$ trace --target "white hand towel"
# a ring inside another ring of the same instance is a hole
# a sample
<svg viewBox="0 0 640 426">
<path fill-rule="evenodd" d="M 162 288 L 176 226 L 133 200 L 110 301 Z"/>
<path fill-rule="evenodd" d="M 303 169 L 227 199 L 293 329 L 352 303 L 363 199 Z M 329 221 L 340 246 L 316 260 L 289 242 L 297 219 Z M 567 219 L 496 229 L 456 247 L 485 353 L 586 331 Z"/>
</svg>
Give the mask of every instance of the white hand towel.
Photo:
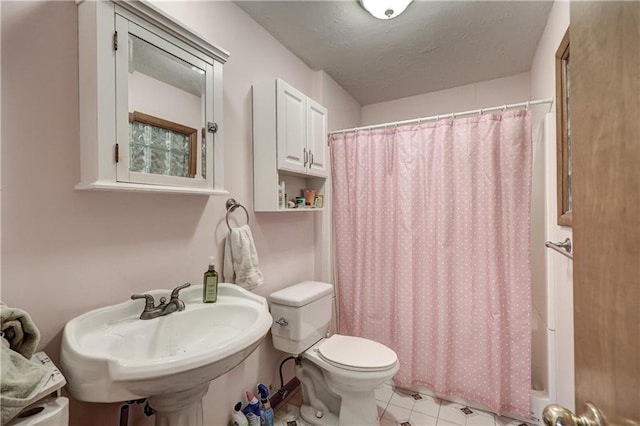
<svg viewBox="0 0 640 426">
<path fill-rule="evenodd" d="M 244 224 L 244 226 L 232 229 L 225 242 L 225 257 L 223 269 L 223 273 L 226 281 L 234 282 L 238 285 L 250 291 L 264 282 L 264 278 L 262 273 L 258 267 L 258 256 L 249 226 Z M 233 280 L 228 279 L 233 276 Z"/>
</svg>

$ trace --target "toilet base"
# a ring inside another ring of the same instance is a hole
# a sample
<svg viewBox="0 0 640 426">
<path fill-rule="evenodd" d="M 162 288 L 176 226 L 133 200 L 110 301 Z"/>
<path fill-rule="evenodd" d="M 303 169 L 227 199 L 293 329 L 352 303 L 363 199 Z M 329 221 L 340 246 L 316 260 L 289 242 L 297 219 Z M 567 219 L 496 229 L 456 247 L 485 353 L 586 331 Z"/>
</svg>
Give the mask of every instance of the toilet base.
<svg viewBox="0 0 640 426">
<path fill-rule="evenodd" d="M 340 408 L 339 421 L 339 425 L 350 425 L 375 426 L 379 425 L 377 406 L 373 391 L 356 393 L 350 392 L 342 392 L 342 403 Z"/>
<path fill-rule="evenodd" d="M 322 413 L 322 417 L 319 418 L 317 417 L 318 411 L 309 405 L 303 404 L 300 408 L 300 415 L 303 420 L 307 423 L 313 426 L 339 426 L 339 419 L 332 413 L 327 411 Z"/>
<path fill-rule="evenodd" d="M 397 367 L 381 376 L 372 383 L 362 378 L 353 378 L 354 381 L 339 379 L 331 372 L 335 368 L 323 362 L 315 351 L 309 350 L 300 356 L 300 362 L 295 367 L 295 373 L 301 383 L 303 394 L 303 405 L 300 412 L 303 420 L 308 423 L 319 426 L 329 425 L 344 426 L 379 426 L 377 407 L 373 390 L 377 385 L 382 383 L 397 371 Z M 370 376 L 369 372 L 363 374 Z M 321 414 L 320 418 L 315 414 Z"/>
</svg>

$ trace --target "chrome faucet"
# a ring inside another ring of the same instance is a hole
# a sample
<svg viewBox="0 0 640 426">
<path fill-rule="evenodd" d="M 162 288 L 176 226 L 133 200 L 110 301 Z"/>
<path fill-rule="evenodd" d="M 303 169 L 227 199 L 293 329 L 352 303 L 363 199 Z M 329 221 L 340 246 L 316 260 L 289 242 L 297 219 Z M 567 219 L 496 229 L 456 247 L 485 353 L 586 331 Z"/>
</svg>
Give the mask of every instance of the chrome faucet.
<svg viewBox="0 0 640 426">
<path fill-rule="evenodd" d="M 146 300 L 144 309 L 140 316 L 140 319 L 145 320 L 152 319 L 157 317 L 164 316 L 177 311 L 183 311 L 185 308 L 185 304 L 179 297 L 179 291 L 190 286 L 190 283 L 186 283 L 173 289 L 171 293 L 169 302 L 168 303 L 166 297 L 161 297 L 159 301 L 159 305 L 155 306 L 155 301 L 153 296 L 148 294 L 135 294 L 131 296 L 131 300 L 144 299 Z"/>
</svg>

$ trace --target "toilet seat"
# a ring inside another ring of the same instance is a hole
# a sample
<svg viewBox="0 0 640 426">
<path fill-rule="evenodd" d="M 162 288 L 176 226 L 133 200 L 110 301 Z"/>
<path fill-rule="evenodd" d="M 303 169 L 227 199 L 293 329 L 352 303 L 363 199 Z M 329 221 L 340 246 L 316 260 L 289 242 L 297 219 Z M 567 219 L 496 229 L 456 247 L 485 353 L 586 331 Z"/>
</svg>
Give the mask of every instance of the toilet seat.
<svg viewBox="0 0 640 426">
<path fill-rule="evenodd" d="M 336 367 L 356 371 L 379 371 L 386 370 L 393 367 L 397 362 L 397 356 L 395 352 L 383 344 L 367 339 L 351 336 L 346 336 L 335 334 L 322 342 L 317 348 L 317 352 L 324 361 Z"/>
</svg>

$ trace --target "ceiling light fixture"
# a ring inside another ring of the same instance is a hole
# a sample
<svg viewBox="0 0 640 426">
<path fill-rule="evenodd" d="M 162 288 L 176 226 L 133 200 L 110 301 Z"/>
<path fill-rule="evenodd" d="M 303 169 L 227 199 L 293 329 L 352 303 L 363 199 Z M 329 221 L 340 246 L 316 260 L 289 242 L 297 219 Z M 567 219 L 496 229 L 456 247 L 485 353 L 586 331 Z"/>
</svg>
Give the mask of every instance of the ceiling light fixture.
<svg viewBox="0 0 640 426">
<path fill-rule="evenodd" d="M 407 7 L 412 0 L 360 0 L 363 7 L 376 18 L 384 20 L 394 18 L 401 14 Z"/>
</svg>

